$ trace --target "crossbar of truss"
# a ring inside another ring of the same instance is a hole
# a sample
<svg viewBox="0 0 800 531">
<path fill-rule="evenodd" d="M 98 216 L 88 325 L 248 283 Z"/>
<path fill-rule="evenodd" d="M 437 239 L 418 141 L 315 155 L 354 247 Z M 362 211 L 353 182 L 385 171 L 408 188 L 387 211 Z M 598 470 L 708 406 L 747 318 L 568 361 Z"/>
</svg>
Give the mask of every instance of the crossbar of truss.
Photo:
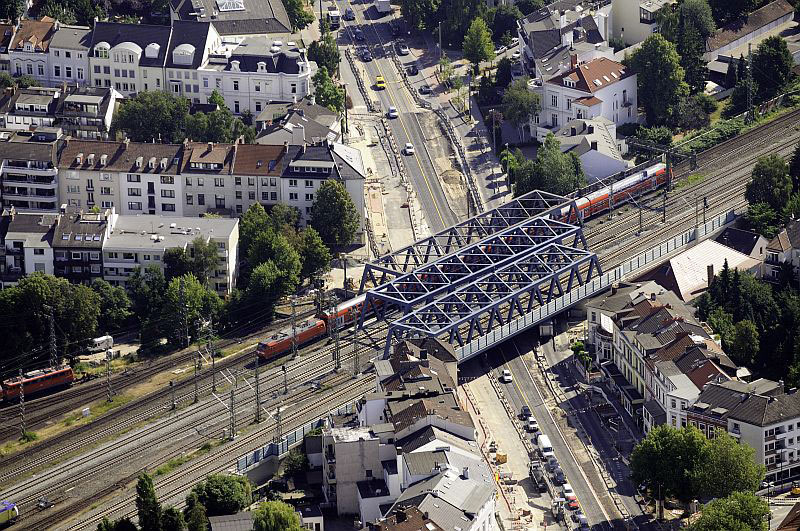
<svg viewBox="0 0 800 531">
<path fill-rule="evenodd" d="M 519 257 L 512 262 L 466 285 L 411 312 L 394 322 L 387 337 L 386 348 L 387 353 L 393 343 L 409 337 L 432 336 L 461 347 L 503 325 L 527 314 L 539 307 L 543 306 L 601 274 L 596 255 L 584 248 L 571 247 L 559 244 L 550 244 Z"/>
<path fill-rule="evenodd" d="M 367 306 L 373 301 L 380 300 L 382 305 L 393 305 L 402 309 L 405 314 L 414 307 L 432 300 L 444 293 L 454 291 L 461 285 L 476 279 L 515 260 L 520 256 L 530 254 L 540 248 L 554 244 L 566 244 L 586 249 L 586 244 L 581 227 L 547 218 L 532 218 L 523 222 L 416 269 L 367 292 L 366 296 Z"/>
<path fill-rule="evenodd" d="M 359 292 L 364 293 L 366 285 L 379 286 L 403 274 L 455 252 L 467 246 L 534 217 L 560 217 L 567 213 L 564 219 L 579 219 L 577 209 L 574 200 L 537 190 L 534 190 L 505 204 L 480 214 L 406 247 L 381 257 L 366 265 Z"/>
</svg>

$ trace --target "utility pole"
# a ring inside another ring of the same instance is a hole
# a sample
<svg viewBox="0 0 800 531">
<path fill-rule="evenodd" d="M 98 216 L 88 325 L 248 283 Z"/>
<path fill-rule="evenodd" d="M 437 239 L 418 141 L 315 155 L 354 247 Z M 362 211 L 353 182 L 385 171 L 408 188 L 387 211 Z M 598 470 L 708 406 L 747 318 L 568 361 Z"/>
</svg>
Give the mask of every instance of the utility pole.
<svg viewBox="0 0 800 531">
<path fill-rule="evenodd" d="M 49 306 L 49 312 L 48 316 L 49 322 L 49 339 L 50 361 L 50 366 L 54 367 L 58 366 L 58 360 L 56 340 L 54 315 L 53 308 Z"/>
<path fill-rule="evenodd" d="M 695 210 L 695 238 L 699 237 L 698 236 L 699 222 L 699 205 L 698 201 L 699 199 L 696 194 L 694 194 Z"/>
<path fill-rule="evenodd" d="M 213 316 L 210 322 L 210 326 L 207 338 L 207 350 L 211 358 L 212 368 L 212 393 L 217 393 L 216 382 L 215 357 L 215 353 L 213 349 Z"/>
<path fill-rule="evenodd" d="M 340 255 L 342 259 L 344 271 L 344 279 L 343 283 L 344 295 L 345 300 L 349 299 L 348 298 L 347 279 L 347 259 L 346 255 L 342 254 L 343 255 Z"/>
<path fill-rule="evenodd" d="M 235 422 L 235 393 L 234 389 L 230 389 L 230 429 L 229 440 L 234 440 L 235 436 L 235 431 L 236 427 Z"/>
<path fill-rule="evenodd" d="M 181 316 L 181 326 L 183 327 L 185 347 L 189 347 L 189 342 L 188 321 L 186 313 L 185 290 L 185 282 L 183 277 L 181 276 L 179 286 L 179 301 Z"/>
<path fill-rule="evenodd" d="M 291 297 L 291 314 L 292 332 L 291 343 L 292 359 L 296 359 L 297 355 L 297 350 L 298 346 L 297 341 L 296 316 L 296 304 L 295 297 L 293 294 Z"/>
<path fill-rule="evenodd" d="M 23 371 L 21 367 L 19 370 L 20 390 L 20 394 L 19 409 L 21 420 L 21 437 L 24 437 L 26 433 L 25 406 L 24 399 L 24 380 Z"/>
<path fill-rule="evenodd" d="M 747 114 L 745 120 L 747 124 L 754 118 L 753 107 L 753 89 L 752 66 L 752 54 L 751 52 L 752 44 L 748 43 L 747 73 Z"/>
<path fill-rule="evenodd" d="M 442 39 L 442 35 L 441 20 L 438 25 L 439 48 L 440 55 L 439 60 L 441 62 L 443 55 Z M 440 69 L 440 73 L 441 71 L 441 63 L 439 67 Z"/>
<path fill-rule="evenodd" d="M 358 331 L 358 325 L 356 321 L 357 317 L 355 308 L 351 308 L 352 316 L 352 321 L 354 322 L 353 331 L 351 336 L 351 340 L 353 361 L 353 377 L 356 378 L 360 371 L 360 365 L 358 353 L 357 337 Z"/>
<path fill-rule="evenodd" d="M 614 182 L 613 179 L 613 175 L 610 181 L 609 197 L 608 202 L 609 200 L 609 214 L 608 218 L 609 220 L 613 220 L 613 187 Z"/>
<path fill-rule="evenodd" d="M 171 409 L 174 410 L 176 409 L 175 388 L 173 379 L 172 381 L 171 379 L 169 383 L 171 394 Z"/>
<path fill-rule="evenodd" d="M 110 378 L 110 365 L 113 353 L 111 349 L 106 350 L 106 379 L 107 397 L 107 401 L 110 402 L 112 401 L 112 390 Z"/>
<path fill-rule="evenodd" d="M 281 409 L 281 405 L 279 403 L 277 407 L 276 418 L 276 429 L 275 442 L 279 445 L 282 437 Z"/>
<path fill-rule="evenodd" d="M 283 394 L 286 395 L 288 394 L 288 372 L 285 364 L 281 366 L 281 367 L 283 374 L 284 387 L 284 391 Z"/>
<path fill-rule="evenodd" d="M 198 370 L 200 362 L 200 352 L 198 351 L 196 356 L 194 360 L 194 375 L 193 379 L 194 393 L 194 397 L 193 402 L 196 403 L 199 401 L 198 390 Z"/>
<path fill-rule="evenodd" d="M 260 361 L 257 350 L 255 353 L 255 420 L 256 424 L 261 422 L 260 400 L 259 363 Z"/>
<path fill-rule="evenodd" d="M 334 342 L 333 360 L 334 362 L 334 371 L 338 371 L 340 368 L 340 352 L 338 322 L 338 316 L 336 316 L 336 306 L 334 302 L 332 311 L 333 321 L 332 331 Z"/>
</svg>

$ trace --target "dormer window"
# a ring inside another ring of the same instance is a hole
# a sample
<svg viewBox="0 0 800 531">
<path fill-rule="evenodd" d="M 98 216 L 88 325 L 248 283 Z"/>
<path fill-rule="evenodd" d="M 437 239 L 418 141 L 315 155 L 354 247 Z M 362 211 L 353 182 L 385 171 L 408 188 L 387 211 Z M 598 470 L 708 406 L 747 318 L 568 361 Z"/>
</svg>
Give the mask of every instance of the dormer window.
<svg viewBox="0 0 800 531">
<path fill-rule="evenodd" d="M 157 58 L 159 54 L 160 49 L 160 45 L 156 43 L 151 43 L 146 46 L 145 51 L 145 58 Z"/>
<path fill-rule="evenodd" d="M 266 70 L 266 63 L 264 62 L 258 62 L 257 65 L 257 71 L 260 72 L 265 72 Z"/>
<path fill-rule="evenodd" d="M 33 45 L 30 43 L 25 43 L 24 48 L 25 51 L 28 52 L 32 52 L 33 50 Z"/>
<path fill-rule="evenodd" d="M 189 44 L 181 44 L 176 47 L 173 51 L 173 61 L 175 64 L 186 65 L 190 65 L 192 64 L 195 52 L 195 47 Z"/>
<path fill-rule="evenodd" d="M 231 61 L 231 70 L 234 71 L 240 71 L 240 61 L 236 60 L 232 60 L 234 61 Z"/>
<path fill-rule="evenodd" d="M 109 47 L 104 43 L 97 45 L 95 48 L 95 53 L 96 57 L 101 58 L 108 59 L 109 57 Z"/>
</svg>

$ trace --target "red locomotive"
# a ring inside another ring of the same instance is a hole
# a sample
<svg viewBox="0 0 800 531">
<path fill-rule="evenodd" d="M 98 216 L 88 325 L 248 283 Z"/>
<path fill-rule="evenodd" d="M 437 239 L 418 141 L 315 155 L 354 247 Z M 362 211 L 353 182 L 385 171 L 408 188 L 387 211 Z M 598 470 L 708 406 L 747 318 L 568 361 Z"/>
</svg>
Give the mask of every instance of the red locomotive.
<svg viewBox="0 0 800 531">
<path fill-rule="evenodd" d="M 23 389 L 26 396 L 31 395 L 55 388 L 65 387 L 71 385 L 74 380 L 74 372 L 70 366 L 62 366 L 60 367 L 52 367 L 33 371 L 26 373 L 21 377 L 16 377 L 8 379 L 2 382 L 2 391 L 3 399 L 7 401 L 14 401 L 19 399 L 21 387 Z"/>
</svg>

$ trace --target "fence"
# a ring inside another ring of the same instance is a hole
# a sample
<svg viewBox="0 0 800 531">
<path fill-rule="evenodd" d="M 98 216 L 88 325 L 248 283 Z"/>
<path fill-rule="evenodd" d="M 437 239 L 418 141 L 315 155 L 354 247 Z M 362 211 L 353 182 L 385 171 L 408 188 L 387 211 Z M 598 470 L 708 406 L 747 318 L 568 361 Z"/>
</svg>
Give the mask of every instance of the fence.
<svg viewBox="0 0 800 531">
<path fill-rule="evenodd" d="M 636 272 L 668 255 L 689 245 L 705 237 L 734 220 L 737 216 L 734 211 L 728 211 L 695 228 L 690 229 L 626 261 L 592 281 L 568 292 L 557 299 L 535 309 L 529 313 L 494 330 L 459 348 L 458 353 L 459 362 L 465 361 L 530 327 L 543 321 L 583 300 L 606 290 L 613 284 L 622 280 L 631 273 Z"/>
<path fill-rule="evenodd" d="M 281 437 L 278 441 L 271 442 L 266 445 L 251 452 L 237 459 L 236 464 L 237 472 L 243 473 L 255 466 L 261 461 L 273 456 L 279 458 L 288 452 L 290 449 L 299 444 L 308 433 L 324 426 L 329 415 L 338 415 L 349 414 L 354 411 L 354 407 L 352 403 L 348 403 L 330 411 L 320 418 L 308 422 Z"/>
</svg>

